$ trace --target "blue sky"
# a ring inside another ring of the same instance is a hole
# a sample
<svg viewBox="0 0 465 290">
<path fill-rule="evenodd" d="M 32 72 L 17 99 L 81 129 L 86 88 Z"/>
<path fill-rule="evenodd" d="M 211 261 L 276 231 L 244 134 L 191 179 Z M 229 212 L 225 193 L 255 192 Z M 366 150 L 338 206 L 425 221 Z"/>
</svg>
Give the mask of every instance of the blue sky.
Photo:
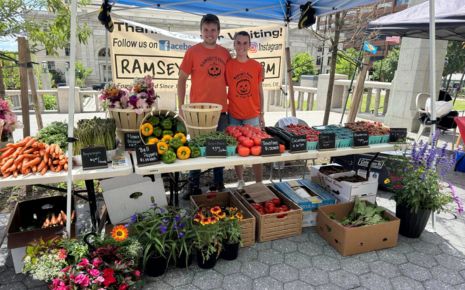
<svg viewBox="0 0 465 290">
<path fill-rule="evenodd" d="M 17 48 L 17 43 L 16 38 L 8 37 L 0 37 L 0 51 L 10 51 L 17 52 L 18 46 Z"/>
</svg>

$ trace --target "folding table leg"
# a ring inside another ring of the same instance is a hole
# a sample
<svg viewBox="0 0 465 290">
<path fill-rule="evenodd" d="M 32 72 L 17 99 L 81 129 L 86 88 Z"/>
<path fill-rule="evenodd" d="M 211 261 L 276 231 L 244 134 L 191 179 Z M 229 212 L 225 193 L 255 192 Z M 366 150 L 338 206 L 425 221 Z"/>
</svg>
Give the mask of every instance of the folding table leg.
<svg viewBox="0 0 465 290">
<path fill-rule="evenodd" d="M 85 183 L 88 196 L 88 200 L 90 209 L 90 212 L 93 230 L 97 232 L 99 222 L 99 218 L 97 212 L 97 203 L 95 193 L 94 183 L 93 180 L 85 180 Z"/>
</svg>

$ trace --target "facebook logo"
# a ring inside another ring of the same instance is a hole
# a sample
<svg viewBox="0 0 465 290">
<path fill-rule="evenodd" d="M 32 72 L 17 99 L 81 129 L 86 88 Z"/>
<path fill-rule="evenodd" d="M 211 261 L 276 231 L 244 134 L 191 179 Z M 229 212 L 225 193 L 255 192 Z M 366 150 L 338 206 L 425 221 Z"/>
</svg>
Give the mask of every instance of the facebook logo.
<svg viewBox="0 0 465 290">
<path fill-rule="evenodd" d="M 170 49 L 170 41 L 168 40 L 159 40 L 159 48 L 160 50 L 169 51 Z"/>
</svg>

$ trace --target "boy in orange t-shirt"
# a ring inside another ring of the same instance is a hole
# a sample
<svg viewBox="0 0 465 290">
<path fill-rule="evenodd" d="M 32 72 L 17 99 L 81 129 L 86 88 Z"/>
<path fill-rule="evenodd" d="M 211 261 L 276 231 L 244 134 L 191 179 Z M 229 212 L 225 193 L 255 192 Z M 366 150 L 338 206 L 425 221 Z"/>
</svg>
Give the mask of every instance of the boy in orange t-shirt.
<svg viewBox="0 0 465 290">
<path fill-rule="evenodd" d="M 195 45 L 187 50 L 180 67 L 177 91 L 178 95 L 179 113 L 183 118 L 182 106 L 185 102 L 186 88 L 186 82 L 190 74 L 191 77 L 190 103 L 196 103 L 201 102 L 214 103 L 222 105 L 222 112 L 219 121 L 217 131 L 224 131 L 228 124 L 227 111 L 228 111 L 225 72 L 227 61 L 231 58 L 228 50 L 216 43 L 220 32 L 220 23 L 218 17 L 212 14 L 207 14 L 202 17 L 200 25 L 201 34 L 203 42 Z M 191 194 L 201 194 L 200 185 L 200 170 L 192 170 L 189 175 L 189 186 L 188 193 L 182 197 L 187 200 Z M 223 173 L 223 168 L 214 168 L 214 181 L 213 188 L 217 190 L 224 190 Z"/>
<path fill-rule="evenodd" d="M 236 58 L 229 60 L 226 66 L 226 80 L 229 88 L 228 92 L 229 124 L 233 126 L 248 125 L 264 127 L 263 110 L 263 90 L 262 86 L 263 76 L 263 70 L 261 64 L 254 60 L 249 58 L 247 53 L 250 47 L 250 36 L 248 32 L 244 31 L 240 31 L 235 34 L 234 39 L 234 48 L 236 52 Z M 245 186 L 243 179 L 244 166 L 235 166 L 236 174 L 239 180 L 237 188 L 241 189 Z M 261 163 L 253 165 L 256 182 L 262 182 L 263 168 Z"/>
</svg>

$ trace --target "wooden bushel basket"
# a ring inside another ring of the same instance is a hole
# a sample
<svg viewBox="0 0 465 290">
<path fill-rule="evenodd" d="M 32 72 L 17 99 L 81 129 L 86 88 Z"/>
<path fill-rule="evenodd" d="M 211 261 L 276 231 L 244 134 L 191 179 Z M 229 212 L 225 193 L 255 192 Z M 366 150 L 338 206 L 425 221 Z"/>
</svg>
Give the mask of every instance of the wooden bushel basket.
<svg viewBox="0 0 465 290">
<path fill-rule="evenodd" d="M 139 132 L 139 127 L 142 121 L 145 117 L 147 115 L 153 110 L 150 108 L 143 110 L 141 114 L 137 114 L 134 109 L 123 109 L 109 108 L 108 110 L 110 114 L 111 118 L 115 119 L 116 129 L 116 135 L 118 139 L 122 142 L 124 142 L 124 134 L 130 132 Z"/>
<path fill-rule="evenodd" d="M 222 107 L 221 105 L 210 103 L 192 103 L 188 104 L 184 104 L 182 107 L 186 128 L 191 138 L 201 135 L 204 135 L 216 131 L 221 113 Z"/>
</svg>

